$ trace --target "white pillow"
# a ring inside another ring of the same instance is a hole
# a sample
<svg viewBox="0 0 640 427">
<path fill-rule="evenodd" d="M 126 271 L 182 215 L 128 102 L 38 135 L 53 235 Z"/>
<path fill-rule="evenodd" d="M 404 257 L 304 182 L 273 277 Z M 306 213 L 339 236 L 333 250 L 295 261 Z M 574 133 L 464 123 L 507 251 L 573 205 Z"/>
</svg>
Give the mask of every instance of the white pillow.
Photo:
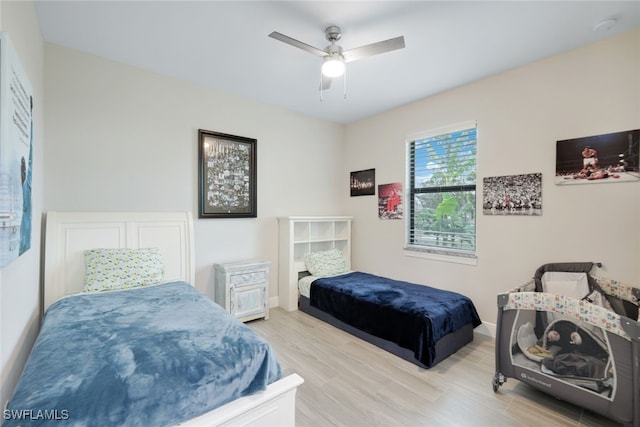
<svg viewBox="0 0 640 427">
<path fill-rule="evenodd" d="M 333 276 L 347 272 L 346 262 L 341 251 L 337 249 L 332 249 L 326 251 L 312 252 L 305 254 L 304 260 L 308 271 L 314 276 L 319 277 L 326 277 Z"/>
<path fill-rule="evenodd" d="M 96 292 L 139 287 L 159 283 L 163 280 L 164 267 L 162 257 L 158 248 L 143 248 L 137 249 L 115 248 L 85 250 L 85 292 Z"/>
</svg>

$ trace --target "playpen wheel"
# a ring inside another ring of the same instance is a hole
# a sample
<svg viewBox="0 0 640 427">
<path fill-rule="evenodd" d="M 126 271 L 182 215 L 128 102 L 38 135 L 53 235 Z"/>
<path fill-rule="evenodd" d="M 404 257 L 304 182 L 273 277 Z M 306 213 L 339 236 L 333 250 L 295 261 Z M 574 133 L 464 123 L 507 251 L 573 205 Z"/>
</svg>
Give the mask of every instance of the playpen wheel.
<svg viewBox="0 0 640 427">
<path fill-rule="evenodd" d="M 504 376 L 500 373 L 496 373 L 492 381 L 492 386 L 494 393 L 498 391 L 499 387 L 505 382 Z"/>
</svg>

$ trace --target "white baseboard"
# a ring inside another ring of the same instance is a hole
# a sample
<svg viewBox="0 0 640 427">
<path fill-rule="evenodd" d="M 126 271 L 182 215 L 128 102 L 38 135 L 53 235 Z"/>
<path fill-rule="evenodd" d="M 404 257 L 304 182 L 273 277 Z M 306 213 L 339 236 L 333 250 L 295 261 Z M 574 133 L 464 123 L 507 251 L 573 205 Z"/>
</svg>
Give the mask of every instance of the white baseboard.
<svg viewBox="0 0 640 427">
<path fill-rule="evenodd" d="M 270 297 L 269 300 L 269 308 L 274 308 L 278 306 L 279 306 L 279 299 L 276 295 L 276 297 Z"/>
<path fill-rule="evenodd" d="M 495 339 L 496 337 L 496 324 L 484 322 L 483 323 L 476 328 L 475 328 L 474 332 L 484 335 L 489 336 Z"/>
</svg>

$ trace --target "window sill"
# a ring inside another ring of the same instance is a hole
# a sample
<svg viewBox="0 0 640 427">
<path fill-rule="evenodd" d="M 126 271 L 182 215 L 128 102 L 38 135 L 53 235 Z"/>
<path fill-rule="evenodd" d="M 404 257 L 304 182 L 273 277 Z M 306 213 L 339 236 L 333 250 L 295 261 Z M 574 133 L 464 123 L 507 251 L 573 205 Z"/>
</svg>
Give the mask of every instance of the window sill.
<svg viewBox="0 0 640 427">
<path fill-rule="evenodd" d="M 404 255 L 406 256 L 422 258 L 447 262 L 477 266 L 477 257 L 475 253 L 457 253 L 453 251 L 449 251 L 434 249 L 426 249 L 410 247 L 404 247 Z"/>
</svg>

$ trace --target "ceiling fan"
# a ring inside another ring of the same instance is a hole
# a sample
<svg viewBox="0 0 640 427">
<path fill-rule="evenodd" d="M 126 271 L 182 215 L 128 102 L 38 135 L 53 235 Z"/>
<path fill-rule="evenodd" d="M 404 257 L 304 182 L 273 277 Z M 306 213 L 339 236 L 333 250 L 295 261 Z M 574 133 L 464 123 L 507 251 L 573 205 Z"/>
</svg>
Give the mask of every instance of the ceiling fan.
<svg viewBox="0 0 640 427">
<path fill-rule="evenodd" d="M 336 43 L 342 36 L 340 27 L 332 25 L 325 29 L 325 34 L 326 38 L 331 44 L 324 49 L 320 49 L 285 35 L 275 31 L 269 34 L 270 37 L 306 51 L 323 58 L 323 63 L 321 69 L 321 80 L 320 89 L 321 91 L 329 88 L 333 78 L 342 76 L 345 72 L 345 64 L 351 62 L 371 56 L 403 48 L 405 47 L 404 36 L 397 37 L 348 50 L 344 50 Z"/>
</svg>

